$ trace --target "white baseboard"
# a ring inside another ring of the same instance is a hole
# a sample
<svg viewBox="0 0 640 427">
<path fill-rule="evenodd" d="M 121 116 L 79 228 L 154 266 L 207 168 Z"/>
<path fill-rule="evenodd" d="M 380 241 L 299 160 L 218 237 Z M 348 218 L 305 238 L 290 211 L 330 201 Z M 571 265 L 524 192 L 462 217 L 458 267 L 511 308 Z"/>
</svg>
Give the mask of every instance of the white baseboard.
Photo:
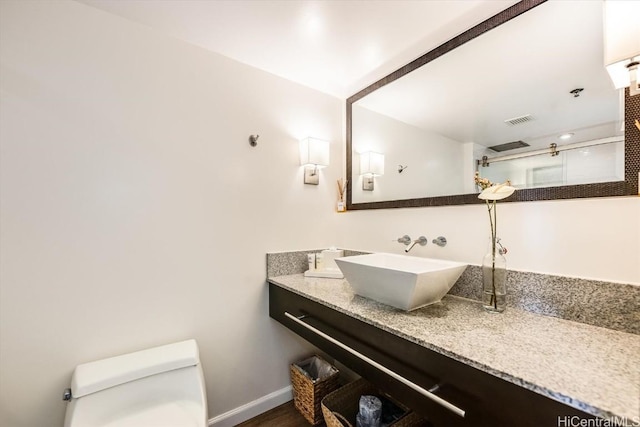
<svg viewBox="0 0 640 427">
<path fill-rule="evenodd" d="M 208 423 L 209 427 L 233 427 L 256 416 L 287 402 L 293 398 L 291 385 L 283 388 L 239 407 L 210 419 Z"/>
</svg>

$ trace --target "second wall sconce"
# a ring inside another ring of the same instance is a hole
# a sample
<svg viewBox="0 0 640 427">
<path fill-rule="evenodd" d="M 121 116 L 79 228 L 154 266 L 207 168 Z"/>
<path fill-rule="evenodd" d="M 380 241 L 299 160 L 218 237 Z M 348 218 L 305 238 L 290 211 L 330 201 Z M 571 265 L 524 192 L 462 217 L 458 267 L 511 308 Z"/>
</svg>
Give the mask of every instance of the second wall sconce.
<svg viewBox="0 0 640 427">
<path fill-rule="evenodd" d="M 365 191 L 374 191 L 374 177 L 384 175 L 384 155 L 376 152 L 369 151 L 367 152 L 360 153 L 360 173 L 363 177 L 363 184 L 362 189 Z"/>
<path fill-rule="evenodd" d="M 300 151 L 300 163 L 304 168 L 304 184 L 319 185 L 319 169 L 329 165 L 330 152 L 329 147 L 329 143 L 330 142 L 314 138 L 309 137 L 300 141 L 299 145 Z"/>
<path fill-rule="evenodd" d="M 617 90 L 629 86 L 631 96 L 640 94 L 640 24 L 638 20 L 640 13 L 640 1 L 631 1 L 607 0 L 604 4 L 604 50 L 605 66 Z"/>
</svg>

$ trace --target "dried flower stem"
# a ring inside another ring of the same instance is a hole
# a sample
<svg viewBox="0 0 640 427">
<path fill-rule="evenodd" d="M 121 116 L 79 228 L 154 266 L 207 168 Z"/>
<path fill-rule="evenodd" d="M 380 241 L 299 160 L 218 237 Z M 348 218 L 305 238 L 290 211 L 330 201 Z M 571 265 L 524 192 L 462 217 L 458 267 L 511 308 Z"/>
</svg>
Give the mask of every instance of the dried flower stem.
<svg viewBox="0 0 640 427">
<path fill-rule="evenodd" d="M 341 179 L 337 181 L 338 190 L 339 194 L 339 199 L 342 201 L 344 201 L 344 196 L 348 180 L 343 180 L 341 177 Z"/>
</svg>

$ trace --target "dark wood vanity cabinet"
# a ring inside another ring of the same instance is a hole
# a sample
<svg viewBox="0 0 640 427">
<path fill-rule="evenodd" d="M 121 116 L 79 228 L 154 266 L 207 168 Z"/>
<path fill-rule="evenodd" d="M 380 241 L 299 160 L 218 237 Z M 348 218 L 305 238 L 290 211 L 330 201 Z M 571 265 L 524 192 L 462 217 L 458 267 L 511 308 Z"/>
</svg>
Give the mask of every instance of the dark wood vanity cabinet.
<svg viewBox="0 0 640 427">
<path fill-rule="evenodd" d="M 270 284 L 269 292 L 270 316 L 326 353 L 430 420 L 436 426 L 448 427 L 459 426 L 512 426 L 516 427 L 531 426 L 539 427 L 565 425 L 559 419 L 576 416 L 582 419 L 595 418 L 593 416 L 489 374 L 325 306 L 276 285 Z M 322 335 L 323 333 L 426 390 L 438 386 L 434 394 L 464 411 L 464 418 L 423 395 L 409 386 Z M 292 315 L 317 331 L 311 330 L 284 313 Z"/>
</svg>

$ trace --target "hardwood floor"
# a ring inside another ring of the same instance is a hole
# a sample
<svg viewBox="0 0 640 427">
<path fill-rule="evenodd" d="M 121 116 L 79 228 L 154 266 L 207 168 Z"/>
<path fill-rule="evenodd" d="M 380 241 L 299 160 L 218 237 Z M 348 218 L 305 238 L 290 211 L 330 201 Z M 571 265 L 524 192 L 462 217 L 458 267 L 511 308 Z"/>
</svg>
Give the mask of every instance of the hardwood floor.
<svg viewBox="0 0 640 427">
<path fill-rule="evenodd" d="M 293 401 L 290 401 L 241 424 L 235 427 L 311 427 L 311 425 L 295 408 Z M 323 423 L 316 427 L 325 427 L 325 423 Z"/>
</svg>

